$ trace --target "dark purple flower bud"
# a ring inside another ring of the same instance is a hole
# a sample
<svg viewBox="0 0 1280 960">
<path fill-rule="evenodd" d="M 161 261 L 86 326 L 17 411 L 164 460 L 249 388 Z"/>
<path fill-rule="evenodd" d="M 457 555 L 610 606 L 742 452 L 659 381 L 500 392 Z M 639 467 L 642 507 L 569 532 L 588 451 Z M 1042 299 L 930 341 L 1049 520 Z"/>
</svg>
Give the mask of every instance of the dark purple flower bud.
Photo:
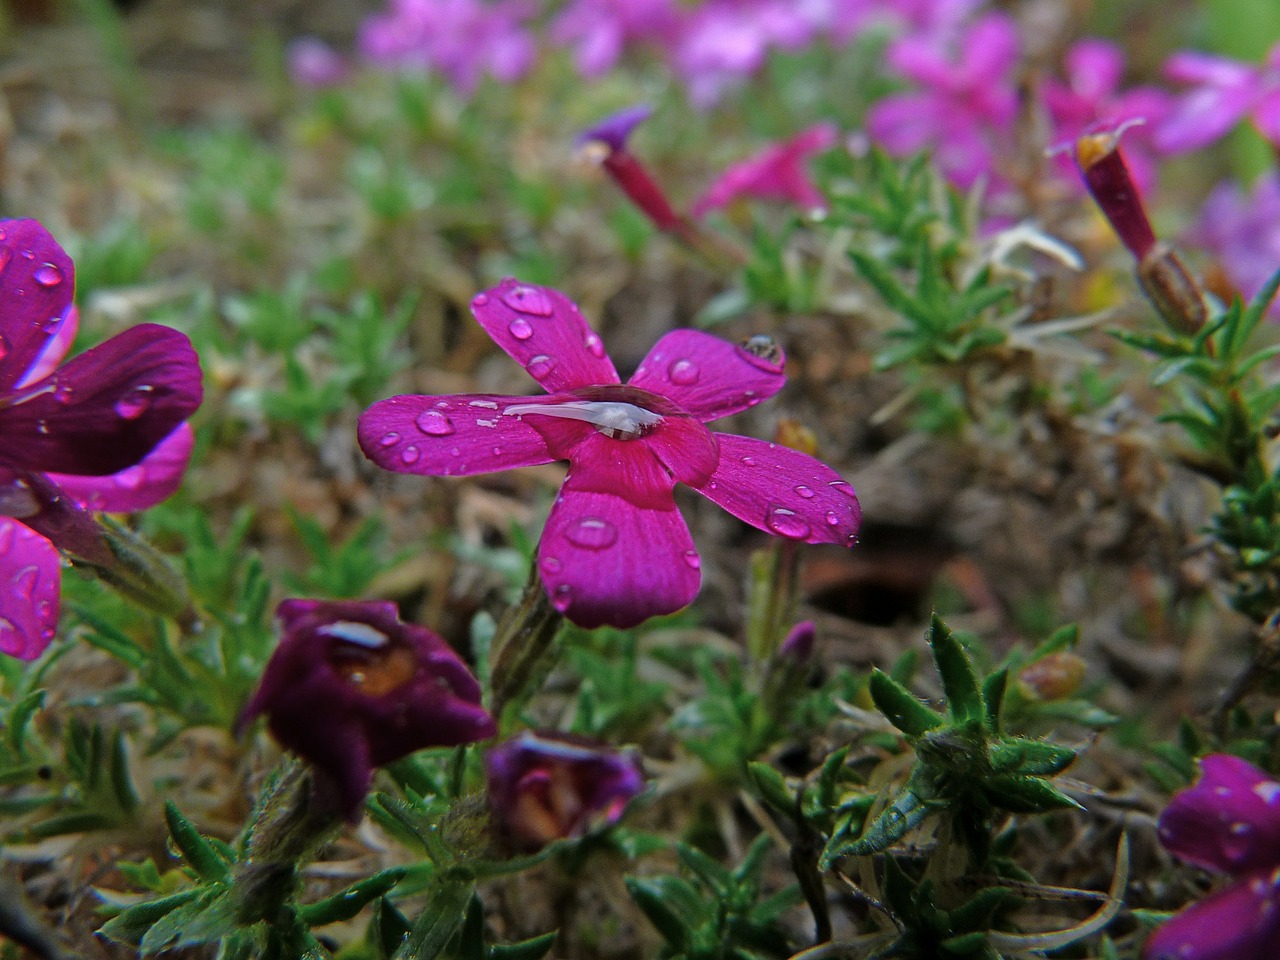
<svg viewBox="0 0 1280 960">
<path fill-rule="evenodd" d="M 525 733 L 490 750 L 486 758 L 490 806 L 497 823 L 506 836 L 522 849 L 537 849 L 559 838 L 581 836 L 593 822 L 616 823 L 627 803 L 645 787 L 640 761 L 633 753 L 618 751 L 586 739 L 557 734 Z"/>
<path fill-rule="evenodd" d="M 260 714 L 267 714 L 269 729 L 278 742 L 308 760 L 328 781 L 348 819 L 355 819 L 370 785 L 373 769 L 426 747 L 461 745 L 494 736 L 496 725 L 481 704 L 481 687 L 458 655 L 438 635 L 423 627 L 401 622 L 392 602 L 285 600 L 276 611 L 283 637 L 267 666 L 261 684 L 243 712 L 241 727 Z"/>
<path fill-rule="evenodd" d="M 638 104 L 612 114 L 580 133 L 576 142 L 580 148 L 595 143 L 601 144 L 611 152 L 625 151 L 627 141 L 632 131 L 652 114 L 652 107 L 646 104 Z"/>
<path fill-rule="evenodd" d="M 1076 160 L 1089 191 L 1123 243 L 1137 261 L 1141 261 L 1157 243 L 1140 195 L 1119 148 L 1119 137 L 1125 128 L 1121 126 L 1118 130 L 1086 133 L 1078 138 L 1075 146 Z"/>
<path fill-rule="evenodd" d="M 815 624 L 811 621 L 806 620 L 798 623 L 793 627 L 781 644 L 778 651 L 781 658 L 791 660 L 798 663 L 805 663 L 812 657 L 816 636 Z"/>
<path fill-rule="evenodd" d="M 579 135 L 577 142 L 587 155 L 598 162 L 630 200 L 661 230 L 682 237 L 691 230 L 686 220 L 676 212 L 657 183 L 637 158 L 626 149 L 626 142 L 632 130 L 651 114 L 651 109 L 646 105 L 638 105 L 611 115 Z"/>
</svg>

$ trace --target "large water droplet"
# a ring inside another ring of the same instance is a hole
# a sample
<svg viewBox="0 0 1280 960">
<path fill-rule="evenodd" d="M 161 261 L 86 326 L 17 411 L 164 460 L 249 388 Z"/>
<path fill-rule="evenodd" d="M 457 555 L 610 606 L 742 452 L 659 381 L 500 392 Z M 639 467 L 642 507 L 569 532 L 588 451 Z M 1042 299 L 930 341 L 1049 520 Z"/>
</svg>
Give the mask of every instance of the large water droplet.
<svg viewBox="0 0 1280 960">
<path fill-rule="evenodd" d="M 63 274 L 60 268 L 53 264 L 46 262 L 34 272 L 34 278 L 38 284 L 47 288 L 55 287 L 63 282 Z"/>
<path fill-rule="evenodd" d="M 673 362 L 668 369 L 668 375 L 671 381 L 678 385 L 687 386 L 696 383 L 700 375 L 700 371 L 696 364 L 687 359 L 680 359 Z"/>
<path fill-rule="evenodd" d="M 697 570 L 701 568 L 701 561 L 699 556 L 695 550 L 688 550 L 683 553 L 683 559 L 685 563 L 690 569 Z"/>
<path fill-rule="evenodd" d="M 829 482 L 830 487 L 845 495 L 851 499 L 856 499 L 856 493 L 853 487 L 848 483 L 841 480 Z"/>
<path fill-rule="evenodd" d="M 585 549 L 600 550 L 610 547 L 617 541 L 618 533 L 616 526 L 607 520 L 596 517 L 586 517 L 569 526 L 565 536 L 574 544 Z"/>
<path fill-rule="evenodd" d="M 811 534 L 811 529 L 807 522 L 794 511 L 777 504 L 771 504 L 766 513 L 765 523 L 768 529 L 780 535 L 795 539 L 801 539 Z"/>
<path fill-rule="evenodd" d="M 513 309 L 524 313 L 541 317 L 549 317 L 553 315 L 554 308 L 550 298 L 544 290 L 536 287 L 521 285 L 504 291 L 501 295 L 502 301 Z"/>
<path fill-rule="evenodd" d="M 151 403 L 151 394 L 155 391 L 151 385 L 140 385 L 132 390 L 115 403 L 114 409 L 118 416 L 127 420 L 135 420 L 147 411 Z"/>
<path fill-rule="evenodd" d="M 428 410 L 419 414 L 415 421 L 417 428 L 426 435 L 437 437 L 449 436 L 455 433 L 455 427 L 447 415 L 437 410 Z"/>
<path fill-rule="evenodd" d="M 383 435 L 379 441 L 380 446 L 385 447 L 395 446 L 400 440 L 400 434 L 396 432 L 392 431 Z"/>
<path fill-rule="evenodd" d="M 555 359 L 544 354 L 540 354 L 530 359 L 526 368 L 529 374 L 534 378 L 540 380 L 548 376 L 556 366 L 557 362 Z"/>
<path fill-rule="evenodd" d="M 514 338 L 521 341 L 525 341 L 532 337 L 534 331 L 530 323 L 522 318 L 518 318 L 509 325 L 509 331 Z"/>
<path fill-rule="evenodd" d="M 408 465 L 416 463 L 420 458 L 420 450 L 416 447 L 411 445 L 404 448 L 400 455 L 402 462 Z"/>
<path fill-rule="evenodd" d="M 603 343 L 600 337 L 594 333 L 590 333 L 585 339 L 584 343 L 589 352 L 596 358 L 602 358 L 606 355 Z"/>
<path fill-rule="evenodd" d="M 568 610 L 572 603 L 572 587 L 568 584 L 561 584 L 552 591 L 551 598 L 552 606 L 557 612 L 562 613 Z"/>
<path fill-rule="evenodd" d="M 814 491 L 809 487 L 804 485 L 799 485 L 794 488 L 795 493 L 805 499 L 812 499 L 815 495 Z"/>
</svg>

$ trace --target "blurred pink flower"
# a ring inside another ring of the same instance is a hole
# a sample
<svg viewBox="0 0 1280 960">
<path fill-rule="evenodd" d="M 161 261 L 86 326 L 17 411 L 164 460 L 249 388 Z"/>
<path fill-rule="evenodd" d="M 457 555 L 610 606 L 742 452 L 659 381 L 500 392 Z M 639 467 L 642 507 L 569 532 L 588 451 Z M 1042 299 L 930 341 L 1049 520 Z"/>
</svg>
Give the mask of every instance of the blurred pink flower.
<svg viewBox="0 0 1280 960">
<path fill-rule="evenodd" d="M 751 526 L 797 541 L 851 545 L 861 520 L 855 490 L 832 469 L 809 456 L 769 442 L 710 431 L 703 424 L 744 410 L 775 394 L 785 382 L 783 352 L 766 336 L 737 345 L 698 331 L 682 329 L 663 335 L 624 386 L 598 337 L 563 293 L 510 279 L 473 299 L 472 312 L 488 334 L 550 394 L 546 396 L 397 396 L 372 405 L 360 418 L 357 435 L 363 453 L 385 470 L 434 476 L 461 476 L 568 459 L 569 472 L 547 520 L 538 549 L 538 567 L 553 606 L 577 625 L 629 627 L 688 605 L 699 590 L 701 562 L 672 494 L 676 482 L 683 482 Z"/>
<path fill-rule="evenodd" d="M 1019 58 L 1019 40 L 1013 20 L 1002 14 L 992 12 L 953 36 L 924 34 L 906 35 L 889 46 L 888 64 L 919 89 L 889 95 L 870 108 L 866 126 L 872 138 L 892 154 L 901 156 L 931 148 L 938 168 L 957 188 L 968 189 L 982 177 L 999 183 L 995 151 L 1011 136 L 1016 112 L 1015 71 Z"/>
<path fill-rule="evenodd" d="M 742 197 L 791 202 L 806 211 L 826 210 L 825 198 L 812 181 L 804 166 L 810 156 L 825 151 L 834 145 L 839 134 L 833 124 L 820 124 L 809 128 L 790 140 L 772 145 L 750 158 L 728 168 L 693 206 L 693 217 L 700 217 L 710 210 L 723 207 Z"/>
<path fill-rule="evenodd" d="M 1278 42 L 1261 64 L 1255 65 L 1192 51 L 1177 52 L 1165 62 L 1164 74 L 1173 81 L 1189 85 L 1190 89 L 1175 99 L 1167 116 L 1155 132 L 1155 145 L 1162 151 L 1174 153 L 1197 149 L 1208 145 L 1230 132 L 1242 120 L 1249 116 L 1260 133 L 1272 143 L 1280 147 L 1280 46 Z"/>
<path fill-rule="evenodd" d="M 1210 194 L 1203 207 L 1193 239 L 1213 253 L 1229 281 L 1246 300 L 1255 297 L 1269 278 L 1280 268 L 1280 173 L 1271 173 L 1259 179 L 1248 193 L 1237 183 L 1228 181 L 1219 184 Z M 1270 315 L 1280 317 L 1280 297 L 1270 305 Z"/>
<path fill-rule="evenodd" d="M 290 77 L 301 87 L 318 90 L 334 87 L 344 82 L 350 76 L 350 66 L 344 58 L 323 41 L 313 37 L 303 37 L 290 44 L 287 51 L 287 64 Z"/>
<path fill-rule="evenodd" d="M 613 67 L 628 45 L 651 42 L 661 45 L 674 40 L 681 22 L 676 0 L 574 0 L 554 18 L 550 26 L 549 35 L 556 42 L 574 46 L 577 70 L 585 77 L 596 77 Z"/>
</svg>

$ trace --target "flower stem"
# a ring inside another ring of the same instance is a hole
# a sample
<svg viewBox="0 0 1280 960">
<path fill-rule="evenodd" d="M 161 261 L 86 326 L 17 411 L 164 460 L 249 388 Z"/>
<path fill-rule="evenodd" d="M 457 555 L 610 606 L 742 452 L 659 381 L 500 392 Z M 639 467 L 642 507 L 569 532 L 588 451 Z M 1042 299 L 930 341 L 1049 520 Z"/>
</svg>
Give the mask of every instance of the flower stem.
<svg viewBox="0 0 1280 960">
<path fill-rule="evenodd" d="M 518 710 L 541 686 L 555 665 L 559 650 L 556 640 L 563 622 L 563 616 L 553 608 L 537 570 L 536 561 L 531 564 L 529 576 L 520 599 L 517 604 L 506 611 L 497 628 L 492 644 L 490 709 L 502 729 L 506 729 L 505 716 L 508 711 Z"/>
</svg>

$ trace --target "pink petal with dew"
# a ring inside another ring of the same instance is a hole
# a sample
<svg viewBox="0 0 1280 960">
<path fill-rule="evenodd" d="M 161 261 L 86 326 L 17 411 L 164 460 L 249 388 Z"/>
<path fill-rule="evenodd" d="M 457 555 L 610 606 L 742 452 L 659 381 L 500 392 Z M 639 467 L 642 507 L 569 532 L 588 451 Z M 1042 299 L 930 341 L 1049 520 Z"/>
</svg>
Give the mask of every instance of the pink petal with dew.
<svg viewBox="0 0 1280 960">
<path fill-rule="evenodd" d="M 0 220 L 0 301 L 5 305 L 0 317 L 0 394 L 5 393 L 24 378 L 32 365 L 45 350 L 73 302 L 74 270 L 71 259 L 43 226 L 35 220 Z"/>
<path fill-rule="evenodd" d="M 0 516 L 0 652 L 24 660 L 33 660 L 45 650 L 55 635 L 58 617 L 60 577 L 60 558 L 58 552 L 49 541 L 12 518 Z"/>
<path fill-rule="evenodd" d="M 556 460 L 542 434 L 517 416 L 503 414 L 508 408 L 544 399 L 501 395 L 467 395 L 429 396 L 405 395 L 377 402 L 362 414 L 358 422 L 358 443 L 367 457 L 383 469 L 403 473 L 436 476 L 463 476 L 547 463 Z"/>
<path fill-rule="evenodd" d="M 0 434 L 20 441 L 0 449 L 0 464 L 33 471 L 99 476 L 116 473 L 139 462 L 199 406 L 202 390 L 199 362 L 188 338 L 174 329 L 154 324 L 142 324 L 124 331 L 61 366 L 55 374 L 26 387 L 10 398 L 11 406 L 0 407 Z"/>
<path fill-rule="evenodd" d="M 587 628 L 609 625 L 626 629 L 654 616 L 675 612 L 695 599 L 700 583 L 700 562 L 686 525 L 672 498 L 673 481 L 642 441 L 615 441 L 598 434 L 584 440 L 549 516 L 538 547 L 538 567 L 553 606 L 574 623 Z"/>
<path fill-rule="evenodd" d="M 1175 100 L 1169 113 L 1155 131 L 1154 140 L 1156 146 L 1161 152 L 1172 153 L 1183 152 L 1201 148 L 1210 144 L 1230 132 L 1248 111 L 1251 105 L 1251 96 L 1241 91 L 1216 87 L 1205 87 L 1191 92 Z"/>
<path fill-rule="evenodd" d="M 139 463 L 115 474 L 91 477 L 50 473 L 48 477 L 82 506 L 91 510 L 109 512 L 132 512 L 149 508 L 171 496 L 179 487 L 189 463 L 194 443 L 194 434 L 189 424 L 184 423 L 162 441 Z"/>
<path fill-rule="evenodd" d="M 49 339 L 41 352 L 36 358 L 18 385 L 23 387 L 49 376 L 66 357 L 78 331 L 78 309 L 72 304 L 53 330 L 53 337 Z"/>
<path fill-rule="evenodd" d="M 651 349 L 627 384 L 668 398 L 699 421 L 708 422 L 745 410 L 774 395 L 785 383 L 785 355 L 765 337 L 747 343 L 768 344 L 770 348 L 757 351 L 696 330 L 680 329 L 665 334 Z"/>
<path fill-rule="evenodd" d="M 550 288 L 521 283 L 513 278 L 507 278 L 498 286 L 475 296 L 471 305 L 474 316 L 498 345 L 518 362 L 547 392 L 559 392 L 581 387 L 619 383 L 619 377 L 599 338 L 587 324 L 578 307 L 563 294 Z"/>
<path fill-rule="evenodd" d="M 1097 103 L 1111 96 L 1118 86 L 1123 72 L 1124 57 L 1120 48 L 1114 43 L 1096 38 L 1086 38 L 1073 45 L 1066 54 L 1065 65 L 1071 89 L 1080 97 L 1093 103 Z"/>
<path fill-rule="evenodd" d="M 720 464 L 708 482 L 694 489 L 746 523 L 772 534 L 810 543 L 830 543 L 852 546 L 861 522 L 861 509 L 852 486 L 829 467 L 806 454 L 772 443 L 730 434 L 715 434 L 720 450 Z"/>
<path fill-rule="evenodd" d="M 1200 759 L 1201 777 L 1194 786 L 1176 794 L 1159 819 L 1159 834 L 1162 844 L 1174 855 L 1203 867 L 1234 873 L 1280 864 L 1280 783 L 1247 761 L 1227 754 L 1213 754 Z"/>
<path fill-rule="evenodd" d="M 1280 953 L 1280 870 L 1259 870 L 1241 877 L 1238 881 L 1204 900 L 1192 904 L 1160 927 L 1147 942 L 1142 953 L 1143 960 L 1274 960 Z"/>
</svg>

